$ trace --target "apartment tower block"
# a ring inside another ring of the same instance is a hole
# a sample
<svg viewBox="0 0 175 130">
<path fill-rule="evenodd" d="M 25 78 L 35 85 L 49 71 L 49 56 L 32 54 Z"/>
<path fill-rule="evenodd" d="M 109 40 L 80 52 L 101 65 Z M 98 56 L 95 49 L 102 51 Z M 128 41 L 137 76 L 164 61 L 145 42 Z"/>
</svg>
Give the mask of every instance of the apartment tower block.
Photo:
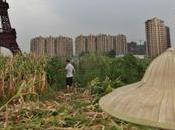
<svg viewBox="0 0 175 130">
<path fill-rule="evenodd" d="M 147 55 L 152 58 L 155 58 L 156 57 L 166 50 L 167 48 L 171 47 L 170 34 L 169 27 L 168 27 L 163 23 L 165 22 L 161 20 L 155 17 L 155 18 L 148 20 L 145 22 L 146 33 L 147 45 L 146 43 L 147 51 Z"/>
<path fill-rule="evenodd" d="M 45 55 L 50 56 L 72 56 L 73 54 L 73 42 L 72 38 L 60 36 L 58 37 L 45 37 L 47 38 L 41 37 L 37 37 L 31 40 L 31 53 L 35 54 L 37 56 Z"/>
<path fill-rule="evenodd" d="M 113 36 L 104 34 L 94 35 L 90 34 L 89 36 L 85 36 L 81 35 L 79 36 L 75 39 L 76 55 L 78 56 L 84 53 L 90 53 L 88 52 L 95 53 L 103 53 L 113 51 L 115 51 L 117 55 L 125 55 L 127 52 L 127 40 L 125 35 L 120 34 L 116 36 Z"/>
</svg>

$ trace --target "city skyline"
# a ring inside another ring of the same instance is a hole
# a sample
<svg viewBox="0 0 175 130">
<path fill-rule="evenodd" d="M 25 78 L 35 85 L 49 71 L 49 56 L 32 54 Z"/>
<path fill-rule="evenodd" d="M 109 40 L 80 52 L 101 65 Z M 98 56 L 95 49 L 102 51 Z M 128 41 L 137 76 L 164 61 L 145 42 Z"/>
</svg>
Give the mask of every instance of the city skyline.
<svg viewBox="0 0 175 130">
<path fill-rule="evenodd" d="M 127 39 L 125 35 L 123 34 L 119 34 L 114 36 L 107 34 L 102 34 L 96 35 L 90 34 L 86 36 L 82 35 L 76 37 L 75 40 L 75 44 L 73 47 L 73 38 L 69 37 L 62 36 L 54 37 L 53 36 L 45 37 L 40 36 L 38 37 L 32 38 L 30 42 L 30 52 L 36 55 L 37 56 L 47 55 L 48 56 L 73 56 L 79 56 L 85 53 L 95 53 L 99 54 L 110 53 L 111 51 L 116 53 L 116 55 L 123 55 L 127 54 Z"/>
<path fill-rule="evenodd" d="M 73 1 L 63 0 L 53 0 L 49 1 L 45 0 L 29 0 L 31 1 L 23 0 L 8 0 L 10 7 L 9 13 L 12 20 L 12 24 L 16 29 L 18 38 L 17 38 L 19 45 L 23 51 L 29 52 L 30 48 L 30 39 L 37 36 L 57 36 L 61 35 L 73 37 L 74 38 L 78 35 L 82 33 L 86 35 L 92 33 L 94 34 L 105 33 L 113 35 L 120 33 L 126 34 L 128 41 L 133 41 L 146 40 L 145 33 L 144 22 L 148 19 L 152 18 L 156 16 L 165 21 L 166 25 L 170 26 L 172 41 L 174 45 L 175 18 L 174 14 L 175 10 L 173 6 L 175 3 L 175 1 L 171 0 L 164 1 L 158 0 L 153 1 L 149 0 L 145 1 L 131 0 L 127 1 L 113 0 L 105 1 L 107 0 L 101 0 L 85 1 L 77 0 Z M 91 7 L 91 10 L 88 9 Z"/>
<path fill-rule="evenodd" d="M 36 55 L 37 56 L 45 55 L 50 56 L 76 56 L 80 56 L 83 54 L 87 53 L 106 54 L 116 54 L 116 56 L 121 56 L 127 54 L 132 54 L 134 55 L 143 57 L 143 55 L 146 55 L 146 41 L 142 44 L 135 42 L 127 42 L 126 36 L 123 34 L 119 34 L 114 36 L 107 34 L 102 34 L 96 35 L 92 34 L 86 35 L 87 36 L 80 34 L 82 35 L 77 36 L 75 40 L 75 49 L 73 54 L 73 39 L 69 37 L 60 36 L 56 37 L 51 37 L 53 36 L 47 37 L 42 37 L 42 36 L 31 39 L 30 46 L 30 52 Z"/>
<path fill-rule="evenodd" d="M 73 39 L 69 37 L 60 36 L 58 37 L 40 37 L 42 36 L 31 39 L 30 47 L 31 53 L 35 54 L 35 56 L 41 56 L 45 55 L 53 57 L 54 56 L 58 56 L 62 57 L 67 56 L 72 56 L 73 54 Z"/>
<path fill-rule="evenodd" d="M 117 54 L 115 55 L 123 55 L 127 54 L 127 39 L 125 35 L 124 34 L 120 34 L 113 36 L 109 34 L 100 34 L 96 35 L 90 34 L 86 36 L 84 35 L 80 35 L 76 37 L 75 42 L 75 53 L 74 55 L 78 56 L 84 53 L 98 53 L 96 54 L 108 53 L 112 51 L 113 51 Z"/>
</svg>

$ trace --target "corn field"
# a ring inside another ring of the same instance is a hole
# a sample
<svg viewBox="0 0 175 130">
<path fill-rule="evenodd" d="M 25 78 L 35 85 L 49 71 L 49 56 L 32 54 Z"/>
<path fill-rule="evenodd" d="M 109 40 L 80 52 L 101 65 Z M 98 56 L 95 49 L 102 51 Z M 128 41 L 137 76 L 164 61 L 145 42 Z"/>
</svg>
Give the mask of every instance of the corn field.
<svg viewBox="0 0 175 130">
<path fill-rule="evenodd" d="M 46 78 L 46 74 L 44 70 L 46 63 L 46 59 L 41 57 L 42 58 L 35 58 L 31 55 L 17 55 L 14 57 L 5 57 L 1 56 L 0 59 L 0 95 L 1 99 L 5 101 L 11 99 L 9 98 L 14 98 L 9 101 L 11 101 L 18 97 L 23 98 L 24 96 L 31 95 L 36 95 L 45 91 L 47 87 Z"/>
</svg>

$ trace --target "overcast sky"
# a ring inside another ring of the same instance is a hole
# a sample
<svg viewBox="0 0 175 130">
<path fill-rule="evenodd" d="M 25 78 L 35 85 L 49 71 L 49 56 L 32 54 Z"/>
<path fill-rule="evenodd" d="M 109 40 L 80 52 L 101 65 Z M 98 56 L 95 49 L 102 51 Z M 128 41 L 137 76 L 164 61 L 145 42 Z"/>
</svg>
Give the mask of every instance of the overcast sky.
<svg viewBox="0 0 175 130">
<path fill-rule="evenodd" d="M 37 36 L 51 36 L 49 35 L 57 36 L 62 35 L 67 36 L 74 37 L 80 34 L 84 34 L 86 35 L 90 33 L 96 34 L 101 33 L 106 33 L 114 35 L 120 33 L 124 33 L 127 37 L 128 41 L 134 41 L 145 40 L 145 35 L 144 22 L 148 19 L 152 18 L 156 16 L 165 21 L 166 25 L 170 26 L 172 42 L 174 43 L 175 31 L 175 0 L 7 0 L 10 5 L 10 10 L 9 10 L 12 26 L 16 28 L 18 39 L 17 38 L 20 48 L 24 51 L 30 51 L 30 39 Z"/>
</svg>

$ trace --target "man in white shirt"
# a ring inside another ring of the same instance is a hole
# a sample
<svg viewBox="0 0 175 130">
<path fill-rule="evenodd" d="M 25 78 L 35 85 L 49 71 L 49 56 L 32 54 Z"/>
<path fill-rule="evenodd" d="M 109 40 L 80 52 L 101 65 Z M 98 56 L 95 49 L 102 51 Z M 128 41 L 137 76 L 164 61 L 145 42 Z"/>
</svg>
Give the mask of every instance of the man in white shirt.
<svg viewBox="0 0 175 130">
<path fill-rule="evenodd" d="M 73 74 L 75 71 L 74 67 L 70 62 L 70 60 L 66 60 L 67 64 L 65 68 L 66 72 L 66 84 L 68 92 L 72 91 L 73 89 L 73 85 L 72 87 L 73 81 Z"/>
</svg>

